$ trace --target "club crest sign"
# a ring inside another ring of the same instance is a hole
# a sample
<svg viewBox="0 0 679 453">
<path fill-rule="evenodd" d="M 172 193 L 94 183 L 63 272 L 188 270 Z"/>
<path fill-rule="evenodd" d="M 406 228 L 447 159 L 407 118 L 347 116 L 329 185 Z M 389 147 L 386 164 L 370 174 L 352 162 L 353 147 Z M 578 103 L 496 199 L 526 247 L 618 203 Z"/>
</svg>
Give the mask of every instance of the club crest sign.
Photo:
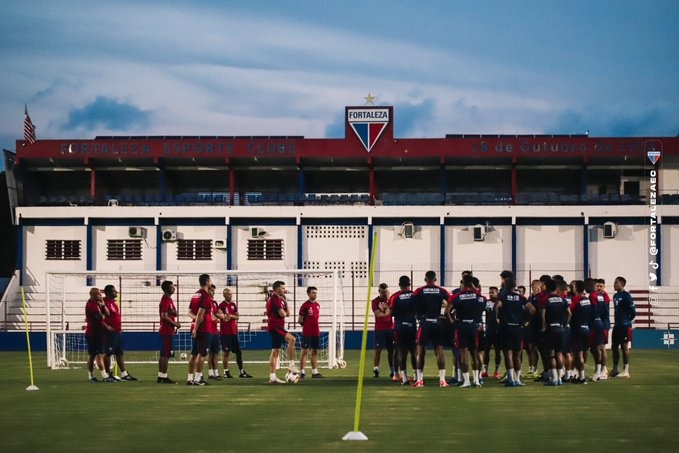
<svg viewBox="0 0 679 453">
<path fill-rule="evenodd" d="M 367 152 L 369 153 L 389 123 L 390 117 L 388 108 L 352 108 L 347 110 L 347 121 L 363 145 Z"/>
</svg>

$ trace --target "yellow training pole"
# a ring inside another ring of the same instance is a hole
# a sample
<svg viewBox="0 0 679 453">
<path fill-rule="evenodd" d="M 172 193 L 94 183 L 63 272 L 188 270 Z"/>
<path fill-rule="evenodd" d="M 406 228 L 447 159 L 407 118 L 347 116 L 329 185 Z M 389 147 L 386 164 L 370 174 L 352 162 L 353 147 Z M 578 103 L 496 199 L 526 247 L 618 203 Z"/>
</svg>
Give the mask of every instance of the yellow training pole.
<svg viewBox="0 0 679 453">
<path fill-rule="evenodd" d="M 29 364 L 30 378 L 30 385 L 25 389 L 28 391 L 35 391 L 40 389 L 34 385 L 34 376 L 32 362 L 32 354 L 30 342 L 28 315 L 26 308 L 25 293 L 24 289 L 25 288 L 21 287 L 22 301 L 22 309 L 24 317 L 25 325 L 25 329 L 27 344 Z"/>
<path fill-rule="evenodd" d="M 358 383 L 356 401 L 353 431 L 346 434 L 342 440 L 368 440 L 367 436 L 359 431 L 361 406 L 363 385 L 367 343 L 368 327 L 368 323 L 371 301 L 371 290 L 373 285 L 376 249 L 378 238 L 378 234 L 374 233 L 370 256 L 368 287 L 366 309 L 364 321 L 363 332 L 359 365 Z"/>
</svg>

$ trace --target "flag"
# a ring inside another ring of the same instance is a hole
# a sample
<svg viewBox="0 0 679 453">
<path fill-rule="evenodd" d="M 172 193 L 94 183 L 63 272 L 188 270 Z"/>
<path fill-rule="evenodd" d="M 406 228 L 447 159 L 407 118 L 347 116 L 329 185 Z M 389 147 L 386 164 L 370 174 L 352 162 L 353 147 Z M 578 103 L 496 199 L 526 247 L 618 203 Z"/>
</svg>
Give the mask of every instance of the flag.
<svg viewBox="0 0 679 453">
<path fill-rule="evenodd" d="M 35 127 L 28 113 L 27 106 L 25 106 L 24 129 L 24 140 L 29 144 L 33 144 L 36 140 Z"/>
</svg>

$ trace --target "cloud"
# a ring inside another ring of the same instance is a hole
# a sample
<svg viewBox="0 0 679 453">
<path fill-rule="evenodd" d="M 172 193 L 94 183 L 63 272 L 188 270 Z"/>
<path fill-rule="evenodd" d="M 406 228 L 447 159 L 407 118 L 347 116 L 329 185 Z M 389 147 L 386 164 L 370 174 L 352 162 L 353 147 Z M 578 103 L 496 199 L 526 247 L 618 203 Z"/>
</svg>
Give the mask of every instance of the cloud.
<svg viewBox="0 0 679 453">
<path fill-rule="evenodd" d="M 551 126 L 547 128 L 548 133 L 562 134 L 567 133 L 571 134 L 588 132 L 594 136 L 631 136 L 668 135 L 668 131 L 672 131 L 674 127 L 671 123 L 672 113 L 663 111 L 659 108 L 636 111 L 616 112 L 605 111 L 592 107 L 584 111 L 569 109 L 560 112 Z"/>
<path fill-rule="evenodd" d="M 79 109 L 74 109 L 70 111 L 67 123 L 61 128 L 65 131 L 104 129 L 114 131 L 131 131 L 147 128 L 151 122 L 151 112 L 142 110 L 137 107 L 130 104 L 117 101 L 117 100 L 99 96 L 92 102 Z"/>
</svg>

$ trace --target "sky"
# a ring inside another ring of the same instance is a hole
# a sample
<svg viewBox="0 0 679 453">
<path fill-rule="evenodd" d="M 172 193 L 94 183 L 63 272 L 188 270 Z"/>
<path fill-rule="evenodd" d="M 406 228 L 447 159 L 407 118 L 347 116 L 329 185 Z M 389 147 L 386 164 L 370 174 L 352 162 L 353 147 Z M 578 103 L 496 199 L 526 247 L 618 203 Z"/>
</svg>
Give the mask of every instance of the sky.
<svg viewBox="0 0 679 453">
<path fill-rule="evenodd" d="M 101 135 L 297 135 L 334 138 L 344 137 L 344 106 L 364 105 L 367 94 L 376 96 L 375 105 L 394 105 L 395 137 L 435 138 L 451 134 L 589 134 L 593 136 L 677 136 L 679 125 L 679 2 L 672 0 L 474 1 L 470 0 L 368 1 L 277 0 L 152 1 L 4 0 L 0 20 L 0 147 L 14 151 L 16 139 L 23 139 L 23 112 L 26 104 L 39 139 L 86 139 Z"/>
</svg>

